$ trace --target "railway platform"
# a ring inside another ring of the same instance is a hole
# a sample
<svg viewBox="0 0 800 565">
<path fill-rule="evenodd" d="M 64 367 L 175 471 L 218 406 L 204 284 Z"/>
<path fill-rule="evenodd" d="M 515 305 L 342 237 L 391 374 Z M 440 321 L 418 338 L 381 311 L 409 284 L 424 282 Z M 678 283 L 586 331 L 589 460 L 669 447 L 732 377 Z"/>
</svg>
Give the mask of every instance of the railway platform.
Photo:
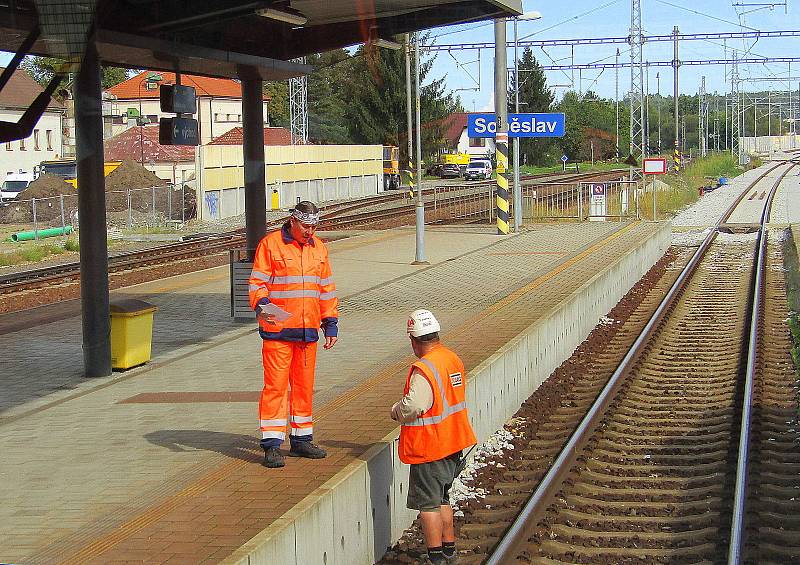
<svg viewBox="0 0 800 565">
<path fill-rule="evenodd" d="M 412 228 L 372 232 L 330 242 L 329 249 L 340 298 L 340 339 L 334 350 L 319 352 L 315 399 L 315 440 L 329 451 L 326 460 L 288 459 L 284 469 L 264 469 L 258 441 L 257 404 L 261 383 L 260 339 L 253 324 L 230 320 L 227 266 L 116 290 L 111 298 L 140 298 L 156 305 L 152 362 L 142 367 L 98 379 L 82 379 L 79 308 L 73 301 L 0 317 L 4 361 L 0 366 L 3 395 L 0 401 L 0 472 L 4 493 L 0 517 L 0 563 L 368 563 L 378 558 L 414 518 L 404 505 L 407 468 L 398 463 L 394 445 L 399 429 L 388 416 L 390 405 L 401 395 L 406 369 L 413 359 L 404 330 L 407 313 L 420 306 L 433 309 L 443 326 L 442 339 L 463 357 L 468 373 L 469 411 L 480 441 L 495 431 L 584 338 L 596 323 L 665 251 L 671 237 L 668 223 L 595 223 L 536 225 L 518 235 L 498 237 L 490 227 L 429 227 L 426 232 L 427 266 L 413 266 L 415 236 Z"/>
</svg>

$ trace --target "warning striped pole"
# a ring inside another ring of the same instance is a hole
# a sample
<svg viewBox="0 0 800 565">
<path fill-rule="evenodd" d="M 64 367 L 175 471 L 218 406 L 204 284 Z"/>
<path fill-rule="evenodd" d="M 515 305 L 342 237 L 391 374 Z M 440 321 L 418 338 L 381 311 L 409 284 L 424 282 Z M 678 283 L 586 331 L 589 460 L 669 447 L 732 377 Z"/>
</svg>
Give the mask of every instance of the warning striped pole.
<svg viewBox="0 0 800 565">
<path fill-rule="evenodd" d="M 678 144 L 678 140 L 676 139 L 675 143 L 673 159 L 674 159 L 673 163 L 673 167 L 675 174 L 679 173 L 680 169 L 680 153 Z"/>
<path fill-rule="evenodd" d="M 509 223 L 509 195 L 507 171 L 508 169 L 508 136 L 507 132 L 497 132 L 495 141 L 496 143 L 496 152 L 497 170 L 496 181 L 497 235 L 506 235 L 510 232 Z"/>
</svg>

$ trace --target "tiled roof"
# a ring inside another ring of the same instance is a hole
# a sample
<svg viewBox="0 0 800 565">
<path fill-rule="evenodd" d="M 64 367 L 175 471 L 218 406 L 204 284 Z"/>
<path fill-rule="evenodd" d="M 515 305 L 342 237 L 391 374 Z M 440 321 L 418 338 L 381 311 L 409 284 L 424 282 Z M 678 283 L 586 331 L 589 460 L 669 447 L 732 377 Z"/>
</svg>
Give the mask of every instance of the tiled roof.
<svg viewBox="0 0 800 565">
<path fill-rule="evenodd" d="M 291 145 L 291 133 L 286 129 L 282 127 L 264 127 L 264 146 L 285 145 Z M 243 128 L 238 126 L 215 138 L 208 145 L 243 145 Z"/>
<path fill-rule="evenodd" d="M 0 107 L 27 109 L 38 95 L 44 90 L 25 70 L 17 69 L 12 75 L 8 82 L 0 91 Z M 47 108 L 59 109 L 63 109 L 63 105 L 52 98 Z M 6 69 L 0 67 L 0 73 Z"/>
<path fill-rule="evenodd" d="M 157 85 L 164 84 L 175 84 L 175 73 L 165 72 L 144 71 L 106 90 L 119 99 L 159 98 L 159 91 Z M 241 86 L 239 82 L 224 78 L 213 78 L 191 75 L 181 74 L 181 85 L 195 87 L 197 96 L 205 96 L 241 98 Z M 147 89 L 147 78 L 156 75 L 162 79 L 156 83 L 156 88 Z M 270 97 L 265 95 L 264 99 L 269 101 Z"/>
<path fill-rule="evenodd" d="M 145 163 L 151 162 L 178 162 L 193 161 L 195 157 L 195 150 L 194 146 L 162 145 L 158 144 L 159 132 L 158 124 L 149 126 L 138 126 L 132 127 L 113 137 L 104 141 L 104 156 L 106 161 L 120 161 L 128 159 L 138 162 L 142 161 L 142 145 L 144 150 L 143 154 Z"/>
<path fill-rule="evenodd" d="M 444 119 L 444 138 L 449 142 L 455 146 L 458 142 L 463 131 L 467 126 L 468 113 L 464 112 L 457 112 L 459 113 L 454 113 Z"/>
</svg>

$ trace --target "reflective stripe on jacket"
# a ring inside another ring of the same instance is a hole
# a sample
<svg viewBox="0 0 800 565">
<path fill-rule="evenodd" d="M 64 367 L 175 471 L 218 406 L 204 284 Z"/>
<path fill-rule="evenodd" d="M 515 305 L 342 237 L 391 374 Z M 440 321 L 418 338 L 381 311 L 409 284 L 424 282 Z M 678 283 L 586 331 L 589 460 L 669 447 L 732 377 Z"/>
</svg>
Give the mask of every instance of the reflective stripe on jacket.
<svg viewBox="0 0 800 565">
<path fill-rule="evenodd" d="M 402 425 L 399 443 L 399 457 L 404 463 L 417 464 L 439 460 L 461 450 L 477 443 L 476 438 L 468 418 L 465 399 L 466 376 L 463 364 L 456 354 L 442 345 L 438 345 L 412 365 L 407 378 L 404 393 L 408 393 L 412 371 L 416 369 L 424 375 L 432 388 L 434 399 L 432 407 L 414 421 Z"/>
<path fill-rule="evenodd" d="M 337 336 L 338 300 L 329 262 L 327 249 L 321 240 L 314 235 L 307 245 L 301 245 L 291 237 L 287 224 L 281 229 L 270 233 L 262 239 L 256 250 L 253 267 L 249 281 L 249 303 L 255 311 L 260 304 L 271 303 L 291 313 L 290 317 L 283 322 L 275 320 L 273 325 L 259 319 L 259 329 L 262 339 L 313 342 L 319 339 L 318 329 L 322 327 L 326 336 Z"/>
</svg>

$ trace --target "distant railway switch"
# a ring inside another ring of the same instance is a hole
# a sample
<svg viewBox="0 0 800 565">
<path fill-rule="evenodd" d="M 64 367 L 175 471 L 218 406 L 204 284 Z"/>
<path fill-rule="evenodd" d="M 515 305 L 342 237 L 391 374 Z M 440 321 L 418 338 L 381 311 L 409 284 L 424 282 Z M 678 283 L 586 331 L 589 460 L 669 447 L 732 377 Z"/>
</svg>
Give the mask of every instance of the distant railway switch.
<svg viewBox="0 0 800 565">
<path fill-rule="evenodd" d="M 111 328 L 111 346 L 112 368 L 117 369 L 127 369 L 145 363 L 151 359 L 153 319 L 153 315 L 157 308 L 153 305 L 139 299 L 125 299 L 112 302 L 110 306 Z"/>
<path fill-rule="evenodd" d="M 195 146 L 199 145 L 199 133 L 197 120 L 192 118 L 175 117 L 173 118 L 160 118 L 159 127 L 159 143 L 162 145 L 178 145 Z"/>
<path fill-rule="evenodd" d="M 162 85 L 160 88 L 160 107 L 162 112 L 167 112 L 179 114 L 183 113 L 188 114 L 194 114 L 197 108 L 196 101 L 196 93 L 193 87 L 181 85 Z"/>
</svg>

